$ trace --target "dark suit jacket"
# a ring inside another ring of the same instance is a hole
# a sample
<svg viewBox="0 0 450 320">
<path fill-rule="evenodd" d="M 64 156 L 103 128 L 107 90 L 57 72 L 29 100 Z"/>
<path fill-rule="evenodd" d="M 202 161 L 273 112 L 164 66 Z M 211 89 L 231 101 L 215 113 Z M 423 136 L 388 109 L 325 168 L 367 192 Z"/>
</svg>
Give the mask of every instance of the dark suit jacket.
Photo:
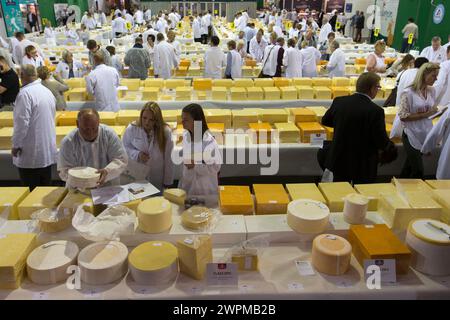
<svg viewBox="0 0 450 320">
<path fill-rule="evenodd" d="M 333 16 L 330 20 L 329 22 L 332 27 L 332 29 L 335 33 L 336 29 L 336 27 L 335 29 L 337 20 L 337 15 L 333 15 Z"/>
<path fill-rule="evenodd" d="M 389 141 L 385 128 L 385 118 L 383 109 L 371 101 L 370 97 L 356 93 L 351 96 L 336 98 L 325 114 L 322 119 L 322 124 L 334 128 L 334 135 L 333 140 L 325 161 L 325 166 L 334 173 L 334 181 L 353 181 L 353 183 L 371 183 L 375 181 L 377 176 L 378 158 L 378 152 L 386 147 Z"/>
</svg>

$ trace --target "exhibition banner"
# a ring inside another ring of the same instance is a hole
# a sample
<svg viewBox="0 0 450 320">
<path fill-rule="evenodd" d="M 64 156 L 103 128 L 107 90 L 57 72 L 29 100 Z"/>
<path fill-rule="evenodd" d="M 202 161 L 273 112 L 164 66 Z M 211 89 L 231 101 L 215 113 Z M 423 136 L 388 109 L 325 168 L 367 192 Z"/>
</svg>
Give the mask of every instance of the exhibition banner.
<svg viewBox="0 0 450 320">
<path fill-rule="evenodd" d="M 327 3 L 326 12 L 328 13 L 334 11 L 332 10 L 336 10 L 339 12 L 344 12 L 345 0 L 329 0 Z"/>
<path fill-rule="evenodd" d="M 304 10 L 309 9 L 310 11 L 315 10 L 319 12 L 322 10 L 323 0 L 294 0 L 294 8 L 301 10 Z"/>
<path fill-rule="evenodd" d="M 380 34 L 384 36 L 384 37 L 388 39 L 388 44 L 392 42 L 395 31 L 396 19 L 399 6 L 399 0 L 383 0 L 381 1 L 377 1 L 377 6 L 379 6 L 381 10 L 380 15 L 380 22 L 378 25 L 380 29 Z"/>
<path fill-rule="evenodd" d="M 22 14 L 20 10 L 20 0 L 1 0 L 1 4 L 3 9 L 4 20 L 8 37 L 13 36 L 15 32 L 24 32 L 24 27 L 22 19 Z"/>
</svg>

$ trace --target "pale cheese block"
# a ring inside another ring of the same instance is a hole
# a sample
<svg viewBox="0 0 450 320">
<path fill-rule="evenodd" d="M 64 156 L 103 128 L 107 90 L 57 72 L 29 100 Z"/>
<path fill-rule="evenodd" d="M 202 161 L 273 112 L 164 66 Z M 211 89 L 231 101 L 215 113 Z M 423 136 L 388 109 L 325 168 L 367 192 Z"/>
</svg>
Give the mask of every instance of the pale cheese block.
<svg viewBox="0 0 450 320">
<path fill-rule="evenodd" d="M 337 87 L 332 87 L 332 97 L 333 99 L 339 97 L 348 96 L 350 95 L 350 91 L 349 87 L 339 87 L 335 86 Z"/>
<path fill-rule="evenodd" d="M 48 285 L 55 284 L 66 281 L 70 274 L 66 272 L 68 267 L 76 264 L 77 257 L 79 253 L 79 247 L 73 242 L 61 240 L 57 241 L 52 241 L 42 245 L 33 250 L 27 259 L 27 274 L 29 279 L 34 283 L 40 285 Z"/>
<path fill-rule="evenodd" d="M 228 89 L 225 87 L 212 87 L 211 93 L 212 99 L 213 100 L 227 101 L 227 97 Z"/>
<path fill-rule="evenodd" d="M 418 271 L 434 276 L 446 276 L 450 275 L 450 227 L 449 225 L 439 221 L 431 219 L 419 219 L 411 222 L 408 228 L 406 239 L 406 243 L 412 253 L 411 266 Z"/>
<path fill-rule="evenodd" d="M 32 233 L 24 233 L 22 234 L 5 234 L 0 237 L 0 289 L 17 289 L 21 284 L 24 274 L 27 256 L 36 246 L 36 234 Z"/>
<path fill-rule="evenodd" d="M 199 206 L 194 206 L 184 211 L 181 215 L 181 223 L 183 227 L 189 230 L 200 231 L 205 231 L 209 227 L 213 214 L 211 210 L 205 207 Z"/>
<path fill-rule="evenodd" d="M 212 79 L 208 78 L 194 78 L 192 82 L 192 87 L 193 85 L 194 90 L 204 91 L 205 90 L 211 90 L 212 86 Z"/>
<path fill-rule="evenodd" d="M 189 87 L 177 87 L 176 90 L 176 100 L 191 100 L 191 95 L 192 89 Z"/>
<path fill-rule="evenodd" d="M 244 130 L 249 128 L 248 124 L 251 123 L 257 123 L 258 119 L 259 109 L 249 108 L 248 109 L 236 110 L 232 109 L 232 118 L 233 128 L 236 129 L 244 129 Z"/>
<path fill-rule="evenodd" d="M 186 192 L 182 189 L 174 188 L 170 188 L 172 189 L 165 189 L 163 193 L 164 198 L 172 202 L 181 206 L 185 206 L 184 205 L 186 198 Z"/>
<path fill-rule="evenodd" d="M 282 184 L 253 184 L 253 188 L 256 200 L 256 214 L 286 214 L 289 202 L 289 198 Z"/>
<path fill-rule="evenodd" d="M 312 86 L 310 85 L 306 86 L 302 85 L 300 86 L 296 86 L 296 88 L 298 92 L 298 99 L 314 99 L 314 90 Z"/>
<path fill-rule="evenodd" d="M 312 79 L 312 85 L 315 87 L 331 87 L 332 85 L 332 79 L 330 78 L 319 77 L 315 77 L 313 78 Z"/>
<path fill-rule="evenodd" d="M 142 94 L 142 99 L 145 101 L 157 101 L 159 98 L 160 88 L 156 87 L 144 87 Z"/>
<path fill-rule="evenodd" d="M 281 89 L 283 87 L 288 87 L 292 84 L 292 80 L 287 78 L 281 77 L 274 77 L 272 78 L 274 82 L 274 87 L 279 87 Z"/>
<path fill-rule="evenodd" d="M 260 119 L 262 122 L 266 122 L 271 124 L 278 123 L 284 123 L 288 122 L 288 113 L 283 109 L 273 109 L 265 108 L 260 110 L 260 114 L 259 115 Z"/>
<path fill-rule="evenodd" d="M 58 126 L 55 128 L 56 138 L 56 143 L 57 147 L 60 147 L 60 145 L 63 139 L 71 132 L 78 128 L 75 126 Z"/>
<path fill-rule="evenodd" d="M 31 216 L 35 211 L 47 208 L 56 208 L 65 196 L 67 193 L 67 189 L 63 187 L 37 187 L 19 204 L 18 209 L 19 218 L 23 220 L 30 219 Z"/>
<path fill-rule="evenodd" d="M 242 76 L 247 77 L 252 77 L 253 75 L 253 67 L 251 66 L 243 66 L 241 67 L 242 71 Z"/>
<path fill-rule="evenodd" d="M 432 187 L 421 179 L 400 179 L 394 178 L 393 177 L 392 182 L 400 192 L 411 191 L 421 191 L 425 193 L 430 194 L 432 190 Z"/>
<path fill-rule="evenodd" d="M 263 86 L 264 95 L 264 99 L 267 100 L 280 100 L 280 90 L 278 87 L 274 87 L 266 86 L 264 88 Z"/>
<path fill-rule="evenodd" d="M 233 87 L 229 89 L 230 91 L 230 97 L 232 101 L 243 101 L 247 100 L 247 92 L 246 88 L 240 87 Z"/>
<path fill-rule="evenodd" d="M 426 183 L 434 189 L 450 189 L 450 180 L 425 180 Z"/>
<path fill-rule="evenodd" d="M 342 212 L 344 207 L 344 199 L 348 194 L 355 193 L 355 191 L 352 187 L 348 182 L 332 182 L 330 183 L 319 183 L 318 187 L 326 200 L 326 203 L 329 208 L 331 212 Z"/>
<path fill-rule="evenodd" d="M 70 101 L 86 101 L 87 99 L 87 93 L 86 88 L 72 88 L 74 89 L 70 89 L 68 95 Z"/>
<path fill-rule="evenodd" d="M 58 118 L 57 123 L 58 126 L 76 126 L 76 122 L 78 114 L 78 111 L 64 111 L 62 112 L 61 112 Z"/>
<path fill-rule="evenodd" d="M 330 88 L 321 86 L 315 87 L 314 88 L 314 95 L 315 99 L 322 100 L 328 100 L 332 98 L 332 92 Z"/>
<path fill-rule="evenodd" d="M 204 278 L 207 263 L 213 263 L 212 244 L 211 236 L 195 236 L 193 237 L 177 241 L 178 254 L 179 262 L 180 272 L 185 274 L 195 279 L 200 280 Z"/>
<path fill-rule="evenodd" d="M 328 225 L 330 212 L 327 206 L 321 202 L 308 199 L 299 199 L 290 202 L 287 211 L 287 223 L 292 229 L 298 233 L 304 233 L 317 234 L 325 231 Z"/>
<path fill-rule="evenodd" d="M 358 184 L 354 185 L 354 189 L 359 193 L 369 198 L 368 211 L 378 211 L 378 205 L 380 194 L 385 193 L 389 194 L 390 193 L 395 193 L 396 191 L 395 186 L 391 183 L 375 183 L 371 184 Z"/>
<path fill-rule="evenodd" d="M 325 134 L 326 132 L 325 128 L 323 126 L 316 122 L 297 122 L 299 123 L 295 123 L 300 130 L 301 143 L 310 143 L 311 141 L 311 135 L 316 135 Z"/>
<path fill-rule="evenodd" d="M 332 86 L 339 87 L 343 87 L 350 86 L 350 78 L 344 77 L 333 77 L 332 80 Z"/>
<path fill-rule="evenodd" d="M 276 130 L 278 133 L 278 135 L 280 143 L 298 143 L 300 140 L 300 131 L 298 127 L 293 123 L 275 123 L 274 125 Z"/>
<path fill-rule="evenodd" d="M 439 219 L 448 224 L 450 223 L 450 190 L 446 189 L 438 189 L 432 191 L 432 197 L 438 204 L 442 206 L 442 213 L 441 218 L 442 219 Z"/>
<path fill-rule="evenodd" d="M 247 100 L 253 100 L 251 101 L 258 100 L 264 100 L 264 93 L 261 87 L 248 87 L 247 89 L 246 87 L 247 93 Z"/>
<path fill-rule="evenodd" d="M 105 111 L 99 111 L 100 121 L 100 123 L 107 125 L 112 126 L 116 125 L 117 112 Z"/>
<path fill-rule="evenodd" d="M 84 78 L 70 78 L 64 80 L 67 85 L 72 89 L 73 88 L 83 88 L 86 86 Z"/>
<path fill-rule="evenodd" d="M 160 78 L 147 78 L 144 82 L 144 87 L 154 87 L 160 89 L 164 88 L 164 79 Z"/>
<path fill-rule="evenodd" d="M 185 81 L 182 79 L 169 79 L 165 80 L 165 88 L 170 89 L 174 89 L 178 87 L 184 87 L 185 85 Z"/>
<path fill-rule="evenodd" d="M 141 285 L 156 285 L 165 284 L 175 279 L 178 273 L 178 251 L 176 247 L 170 243 L 162 241 L 149 241 L 138 246 L 132 250 L 128 258 L 130 272 L 135 282 Z"/>
<path fill-rule="evenodd" d="M 232 251 L 232 255 L 231 259 L 232 263 L 236 263 L 239 271 L 258 271 L 258 267 L 259 261 L 258 257 L 257 250 L 256 248 L 245 248 L 243 249 L 239 249 L 233 252 Z"/>
<path fill-rule="evenodd" d="M 13 112 L 11 111 L 2 111 L 4 112 L 0 112 L 0 128 L 5 127 L 13 127 L 14 122 L 13 121 Z"/>
<path fill-rule="evenodd" d="M 129 91 L 138 91 L 140 86 L 140 79 L 132 79 L 122 78 L 120 81 L 120 85 L 123 86 L 127 87 Z"/>
<path fill-rule="evenodd" d="M 11 150 L 12 146 L 13 127 L 5 127 L 0 129 L 0 149 L 3 150 Z"/>
<path fill-rule="evenodd" d="M 169 122 L 174 122 L 181 123 L 181 117 L 182 111 L 180 110 L 173 110 L 169 109 L 171 110 L 162 110 L 162 114 L 164 121 Z"/>
<path fill-rule="evenodd" d="M 130 124 L 130 123 L 139 119 L 140 115 L 140 110 L 119 110 L 117 114 L 117 124 L 120 125 L 126 126 Z"/>
<path fill-rule="evenodd" d="M 125 131 L 126 127 L 124 126 L 110 126 L 111 129 L 116 133 L 119 138 L 121 138 L 123 135 Z"/>
<path fill-rule="evenodd" d="M 322 194 L 318 188 L 315 183 L 301 183 L 297 184 L 286 184 L 286 188 L 290 196 L 291 200 L 304 199 L 309 199 L 317 201 L 324 203 L 326 203 L 326 201 Z"/>
<path fill-rule="evenodd" d="M 88 212 L 93 213 L 91 214 L 97 215 L 100 213 L 97 210 L 99 206 L 94 206 L 92 197 L 83 193 L 75 191 L 69 191 L 62 201 L 58 206 L 59 210 L 67 210 L 72 216 L 75 214 L 76 210 L 79 205 L 83 204 L 83 209 Z"/>
<path fill-rule="evenodd" d="M 298 86 L 310 86 L 312 83 L 312 78 L 303 77 L 301 78 L 293 78 L 292 81 L 293 85 Z"/>
<path fill-rule="evenodd" d="M 251 79 L 234 79 L 233 82 L 233 86 L 236 87 L 245 87 L 243 88 L 253 87 L 254 85 L 254 81 Z"/>
<path fill-rule="evenodd" d="M 274 82 L 272 78 L 256 78 L 252 81 L 254 81 L 254 86 L 257 87 L 272 87 L 274 86 Z"/>
<path fill-rule="evenodd" d="M 352 249 L 351 244 L 345 239 L 337 235 L 323 234 L 318 236 L 313 240 L 312 253 L 312 263 L 315 269 L 320 272 L 325 274 L 337 276 L 345 273 L 348 271 L 350 264 Z"/>
<path fill-rule="evenodd" d="M 347 223 L 352 224 L 363 224 L 366 218 L 369 200 L 366 196 L 357 193 L 349 194 L 345 197 L 343 215 L 344 213 L 344 219 Z"/>
<path fill-rule="evenodd" d="M 204 114 L 206 119 L 208 123 L 223 123 L 227 129 L 231 127 L 232 117 L 232 115 L 231 110 L 227 109 L 204 109 Z"/>
<path fill-rule="evenodd" d="M 10 220 L 15 220 L 19 219 L 18 206 L 22 201 L 30 192 L 28 187 L 0 187 L 0 214 L 4 213 L 6 209 L 10 212 L 7 217 Z"/>
<path fill-rule="evenodd" d="M 68 178 L 67 183 L 71 186 L 77 188 L 83 189 L 92 188 L 96 187 L 100 177 L 100 172 L 99 174 L 97 169 L 90 167 L 76 167 L 68 170 Z"/>
<path fill-rule="evenodd" d="M 139 221 L 139 229 L 147 233 L 160 233 L 169 230 L 172 225 L 172 207 L 169 201 L 161 197 L 152 197 L 154 198 L 147 199 L 141 202 L 138 206 L 137 210 L 137 214 Z"/>
<path fill-rule="evenodd" d="M 290 112 L 293 117 L 293 121 L 294 123 L 301 122 L 313 122 L 317 121 L 317 117 L 313 110 L 311 110 L 308 108 L 292 108 L 291 107 Z"/>
<path fill-rule="evenodd" d="M 396 114 L 397 114 L 397 107 L 387 107 L 385 108 L 384 109 L 385 115 L 385 119 L 386 123 L 390 123 L 392 124 L 394 122 Z"/>
<path fill-rule="evenodd" d="M 233 85 L 233 80 L 231 79 L 213 79 L 212 82 L 212 86 L 215 87 L 222 87 L 231 88 Z"/>
</svg>

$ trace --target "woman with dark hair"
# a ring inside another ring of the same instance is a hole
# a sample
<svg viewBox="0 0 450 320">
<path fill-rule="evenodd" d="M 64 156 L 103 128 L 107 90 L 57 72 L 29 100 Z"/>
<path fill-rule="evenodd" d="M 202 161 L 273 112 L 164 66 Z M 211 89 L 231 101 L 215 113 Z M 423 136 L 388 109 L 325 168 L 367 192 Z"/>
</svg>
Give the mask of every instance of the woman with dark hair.
<svg viewBox="0 0 450 320">
<path fill-rule="evenodd" d="M 184 130 L 183 137 L 183 156 L 184 164 L 182 173 L 182 177 L 179 184 L 180 188 L 185 190 L 188 196 L 195 196 L 218 195 L 218 175 L 222 162 L 222 158 L 216 141 L 210 132 L 201 106 L 197 104 L 190 104 L 182 109 L 182 122 Z"/>
</svg>

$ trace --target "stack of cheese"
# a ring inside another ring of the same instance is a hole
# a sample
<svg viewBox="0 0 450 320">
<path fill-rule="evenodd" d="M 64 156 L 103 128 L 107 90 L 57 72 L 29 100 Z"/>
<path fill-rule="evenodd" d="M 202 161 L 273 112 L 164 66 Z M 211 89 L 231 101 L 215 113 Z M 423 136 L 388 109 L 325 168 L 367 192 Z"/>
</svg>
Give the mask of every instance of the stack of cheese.
<svg viewBox="0 0 450 320">
<path fill-rule="evenodd" d="M 145 285 L 156 285 L 165 284 L 175 279 L 178 273 L 178 249 L 170 243 L 162 241 L 149 241 L 138 246 L 132 250 L 128 258 L 130 271 L 133 278 L 138 284 Z"/>
<path fill-rule="evenodd" d="M 212 245 L 211 236 L 196 236 L 191 238 L 186 238 L 177 242 L 180 271 L 181 272 L 195 279 L 199 280 L 203 279 L 206 268 L 207 263 L 213 263 Z"/>
<path fill-rule="evenodd" d="M 254 208 L 254 202 L 248 186 L 219 186 L 219 199 L 221 212 L 224 214 L 241 214 L 245 215 L 249 214 L 253 214 Z"/>
<path fill-rule="evenodd" d="M 100 176 L 97 169 L 90 167 L 77 167 L 69 169 L 68 174 L 68 184 L 75 188 L 83 189 L 87 189 L 96 187 L 99 180 Z"/>
<path fill-rule="evenodd" d="M 298 143 L 300 139 L 300 131 L 298 127 L 293 123 L 275 123 L 275 128 L 278 133 L 279 142 L 282 143 Z"/>
<path fill-rule="evenodd" d="M 20 286 L 24 273 L 26 260 L 31 251 L 36 247 L 36 234 L 8 234 L 0 236 L 0 289 L 15 289 Z"/>
<path fill-rule="evenodd" d="M 205 207 L 199 206 L 194 206 L 184 211 L 181 215 L 181 222 L 184 228 L 195 231 L 205 231 L 209 227 L 213 217 L 213 213 L 212 210 Z"/>
<path fill-rule="evenodd" d="M 256 200 L 256 214 L 285 214 L 287 211 L 287 207 L 289 203 L 289 198 L 282 184 L 254 184 L 253 188 Z"/>
<path fill-rule="evenodd" d="M 352 250 L 351 244 L 344 238 L 335 235 L 327 234 L 323 234 L 316 237 L 313 242 L 312 251 L 312 264 L 318 271 L 330 275 L 342 275 L 349 269 Z"/>
<path fill-rule="evenodd" d="M 325 231 L 328 226 L 330 212 L 327 206 L 321 202 L 307 199 L 298 199 L 289 203 L 287 211 L 287 223 L 293 230 L 299 233 L 306 233 L 317 234 Z"/>
<path fill-rule="evenodd" d="M 34 283 L 42 285 L 47 285 L 54 284 L 65 281 L 69 277 L 70 273 L 67 273 L 67 268 L 70 266 L 75 264 L 79 251 L 78 247 L 74 242 L 59 240 L 61 241 L 55 241 L 49 242 L 38 247 L 27 257 L 27 270 L 28 278 Z"/>
<path fill-rule="evenodd" d="M 162 197 L 152 197 L 154 198 L 147 199 L 141 202 L 138 206 L 137 210 L 137 214 L 139 221 L 139 229 L 147 233 L 159 233 L 167 231 L 172 225 L 172 207 L 170 202 Z"/>
</svg>

